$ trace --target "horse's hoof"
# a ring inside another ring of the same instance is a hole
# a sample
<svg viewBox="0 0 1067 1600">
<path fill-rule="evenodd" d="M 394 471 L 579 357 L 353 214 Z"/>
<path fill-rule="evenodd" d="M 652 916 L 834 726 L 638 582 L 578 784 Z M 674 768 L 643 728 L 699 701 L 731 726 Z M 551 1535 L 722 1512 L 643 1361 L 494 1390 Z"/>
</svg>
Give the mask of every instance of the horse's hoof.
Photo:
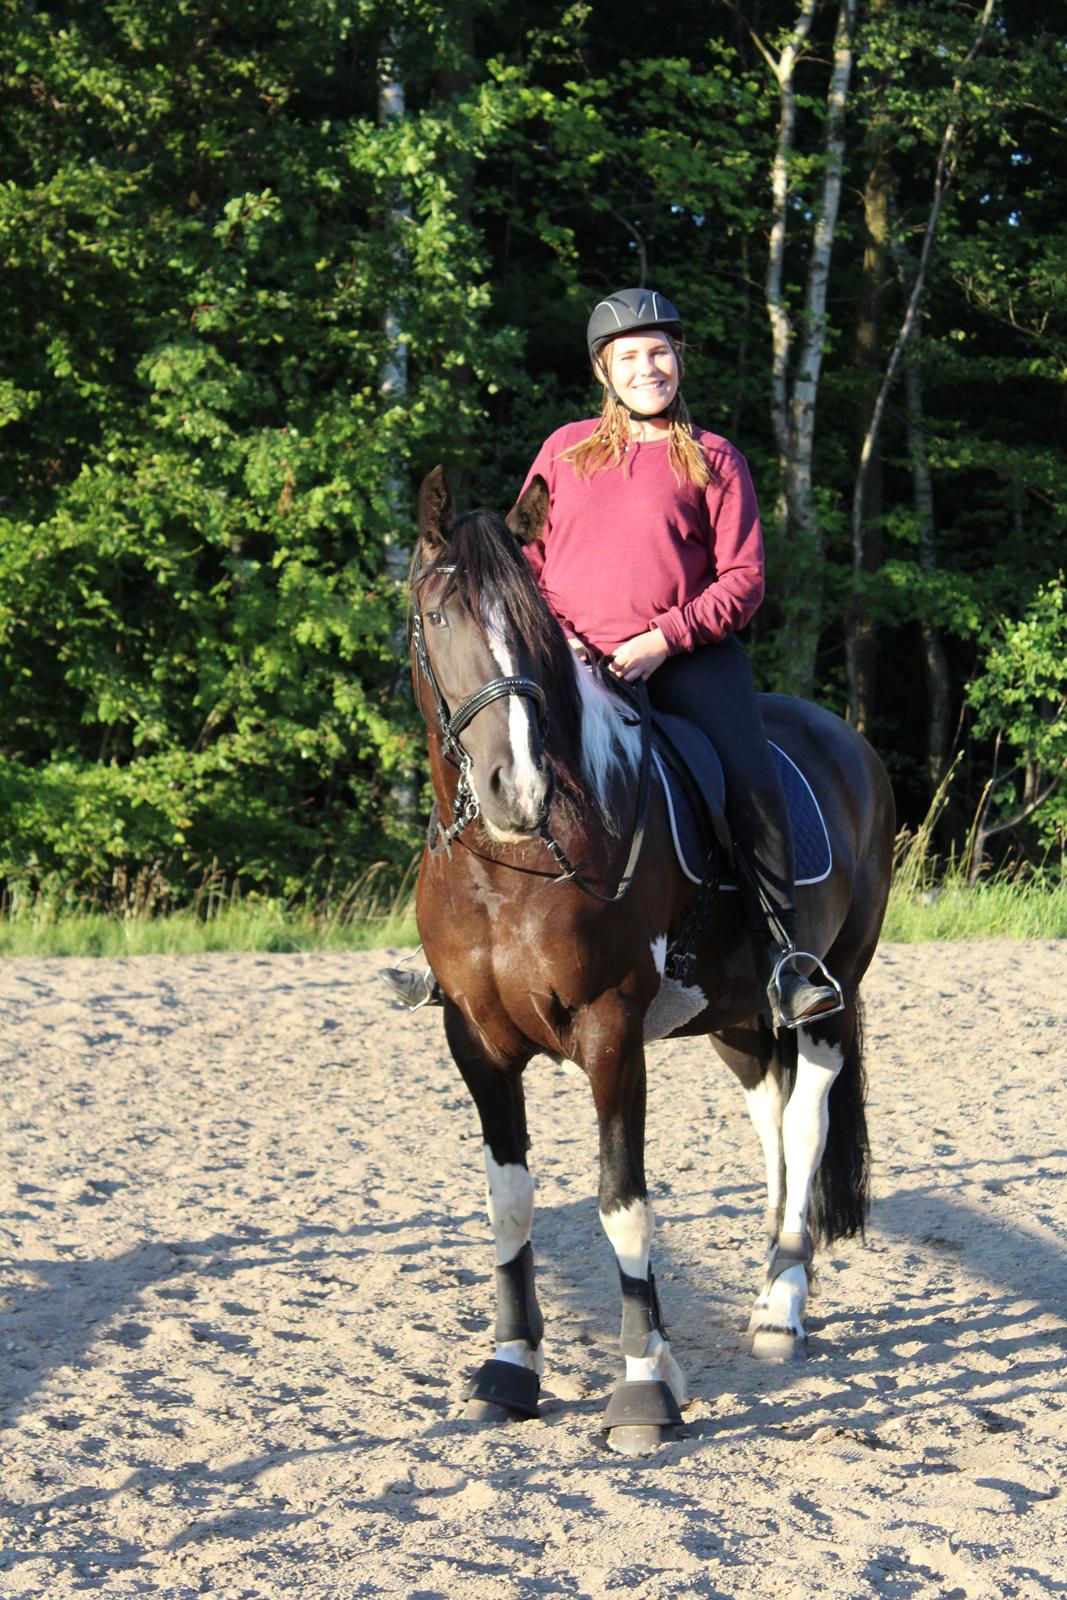
<svg viewBox="0 0 1067 1600">
<path fill-rule="evenodd" d="M 806 1360 L 808 1354 L 806 1335 L 794 1333 L 789 1329 L 757 1327 L 752 1334 L 751 1353 L 756 1359 L 781 1364 Z"/>
<path fill-rule="evenodd" d="M 666 1440 L 673 1436 L 673 1428 L 654 1425 L 623 1425 L 612 1428 L 607 1432 L 606 1439 L 608 1446 L 612 1451 L 627 1456 L 634 1457 L 652 1453 Z"/>
<path fill-rule="evenodd" d="M 602 1426 L 606 1432 L 608 1446 L 619 1453 L 632 1456 L 649 1453 L 670 1437 L 682 1421 L 676 1398 L 667 1384 L 661 1381 L 623 1381 L 613 1392 L 605 1411 Z"/>
<path fill-rule="evenodd" d="M 492 1359 L 484 1363 L 474 1380 L 463 1415 L 464 1420 L 483 1422 L 537 1418 L 540 1380 L 534 1371 L 509 1362 Z"/>
</svg>

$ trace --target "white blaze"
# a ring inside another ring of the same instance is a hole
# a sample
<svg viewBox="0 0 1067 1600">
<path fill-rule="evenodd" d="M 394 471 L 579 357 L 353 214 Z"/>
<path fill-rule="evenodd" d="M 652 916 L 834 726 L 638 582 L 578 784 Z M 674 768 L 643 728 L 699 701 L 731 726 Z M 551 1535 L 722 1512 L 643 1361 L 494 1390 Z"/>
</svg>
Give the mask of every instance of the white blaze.
<svg viewBox="0 0 1067 1600">
<path fill-rule="evenodd" d="M 533 701 L 525 695 L 510 695 L 507 699 L 509 740 L 515 789 L 521 804 L 530 808 L 539 803 L 544 792 L 544 781 L 535 762 L 532 735 L 535 710 Z M 498 615 L 487 617 L 490 650 L 504 677 L 518 677 L 516 664 L 500 625 Z"/>
</svg>

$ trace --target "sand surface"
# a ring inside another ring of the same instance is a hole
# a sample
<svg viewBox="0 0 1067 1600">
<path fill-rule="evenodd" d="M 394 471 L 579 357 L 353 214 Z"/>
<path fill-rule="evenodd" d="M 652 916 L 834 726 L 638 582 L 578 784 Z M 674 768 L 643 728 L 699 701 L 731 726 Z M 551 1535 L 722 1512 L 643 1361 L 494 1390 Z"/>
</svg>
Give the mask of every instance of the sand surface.
<svg viewBox="0 0 1067 1600">
<path fill-rule="evenodd" d="M 595 1430 L 620 1364 L 614 1262 L 596 1221 L 595 1124 L 584 1078 L 539 1059 L 527 1075 L 539 1211 L 535 1230 L 548 1359 L 541 1420 L 490 1432 L 454 1419 L 469 1374 L 489 1352 L 493 1264 L 475 1116 L 444 1045 L 439 1013 L 397 1014 L 376 987 L 374 954 L 9 961 L 0 976 L 4 1277 L 0 1595 L 11 1596 L 441 1597 L 784 1597 L 1043 1596 L 1067 1593 L 1065 1258 L 1067 943 L 885 946 L 866 983 L 875 1201 L 868 1241 L 831 1248 L 810 1310 L 811 1358 L 804 1366 L 769 1367 L 750 1360 L 741 1331 L 760 1280 L 761 1161 L 738 1089 L 701 1040 L 651 1050 L 649 1171 L 659 1222 L 656 1257 L 667 1322 L 694 1395 L 684 1437 L 636 1463 L 610 1454 Z"/>
</svg>

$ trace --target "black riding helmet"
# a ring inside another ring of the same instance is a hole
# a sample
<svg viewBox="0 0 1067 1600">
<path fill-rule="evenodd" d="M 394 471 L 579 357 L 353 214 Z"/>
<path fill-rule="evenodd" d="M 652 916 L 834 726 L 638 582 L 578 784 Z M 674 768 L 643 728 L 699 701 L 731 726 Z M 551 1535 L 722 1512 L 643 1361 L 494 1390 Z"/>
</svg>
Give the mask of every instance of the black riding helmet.
<svg viewBox="0 0 1067 1600">
<path fill-rule="evenodd" d="M 590 356 L 595 364 L 603 346 L 616 337 L 629 333 L 647 332 L 660 328 L 679 341 L 684 337 L 684 327 L 677 308 L 664 296 L 653 290 L 633 288 L 620 291 L 598 302 L 590 316 L 587 328 L 587 343 Z"/>
<path fill-rule="evenodd" d="M 596 304 L 587 324 L 587 344 L 592 364 L 601 371 L 609 393 L 634 419 L 640 416 L 618 395 L 600 358 L 603 348 L 615 338 L 627 334 L 649 332 L 659 328 L 679 342 L 684 338 L 684 326 L 676 307 L 664 296 L 655 291 L 641 288 L 632 288 L 619 291 Z M 671 414 L 676 411 L 680 398 L 676 396 L 659 416 Z"/>
</svg>

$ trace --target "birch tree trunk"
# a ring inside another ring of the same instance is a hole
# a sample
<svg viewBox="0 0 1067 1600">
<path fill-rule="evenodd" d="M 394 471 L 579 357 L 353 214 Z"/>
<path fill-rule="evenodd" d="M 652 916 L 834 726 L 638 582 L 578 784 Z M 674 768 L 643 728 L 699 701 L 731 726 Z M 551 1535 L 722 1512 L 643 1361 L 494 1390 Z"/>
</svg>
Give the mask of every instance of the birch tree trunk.
<svg viewBox="0 0 1067 1600">
<path fill-rule="evenodd" d="M 398 470 L 388 476 L 385 487 L 393 524 L 383 544 L 386 574 L 399 585 L 406 581 L 410 554 L 409 545 L 411 518 L 410 495 L 404 474 Z M 386 407 L 404 403 L 408 393 L 408 350 L 403 338 L 403 304 L 397 291 L 382 320 L 387 352 L 378 391 Z M 396 40 L 391 36 L 378 66 L 378 123 L 383 129 L 406 114 L 406 95 L 395 65 Z M 413 822 L 416 814 L 415 770 L 406 768 L 391 790 L 391 799 L 398 816 L 406 822 Z M 410 219 L 411 213 L 397 194 L 385 220 L 393 242 L 393 262 L 399 267 L 403 254 L 396 236 Z M 399 668 L 392 692 L 395 698 L 403 693 L 408 671 L 403 630 L 396 639 Z"/>
<path fill-rule="evenodd" d="M 786 225 L 789 197 L 789 166 L 794 147 L 796 114 L 795 69 L 809 36 L 815 9 L 814 0 L 804 0 L 792 36 L 777 61 L 757 37 L 756 41 L 779 85 L 780 119 L 772 179 L 772 222 L 765 290 L 772 337 L 772 417 L 783 485 L 777 509 L 783 560 L 776 579 L 791 595 L 782 626 L 784 686 L 797 695 L 810 696 L 815 684 L 816 657 L 822 618 L 822 574 L 824 542 L 814 490 L 813 463 L 817 395 L 827 334 L 826 307 L 833 245 L 842 184 L 845 115 L 853 58 L 856 0 L 840 0 L 825 128 L 823 181 L 815 216 L 799 339 L 791 320 L 784 293 Z"/>
</svg>

